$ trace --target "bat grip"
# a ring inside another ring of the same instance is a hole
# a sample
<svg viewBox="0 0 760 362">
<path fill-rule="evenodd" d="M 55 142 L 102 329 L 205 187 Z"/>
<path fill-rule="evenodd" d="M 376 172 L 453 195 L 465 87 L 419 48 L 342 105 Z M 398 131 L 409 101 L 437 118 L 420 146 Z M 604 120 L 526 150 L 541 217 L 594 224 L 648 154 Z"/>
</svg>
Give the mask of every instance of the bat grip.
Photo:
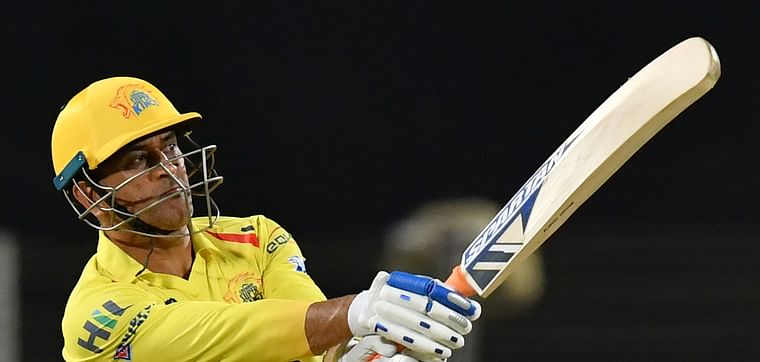
<svg viewBox="0 0 760 362">
<path fill-rule="evenodd" d="M 452 272 L 445 282 L 446 285 L 453 288 L 455 290 L 461 295 L 468 298 L 476 295 L 476 291 L 471 287 L 461 269 L 461 265 L 457 265 L 457 266 L 453 268 Z"/>
<path fill-rule="evenodd" d="M 382 354 L 376 353 L 366 362 L 372 362 L 380 360 L 383 356 L 381 355 Z M 397 352 L 399 352 L 399 353 L 403 351 L 404 347 L 403 345 L 396 343 L 397 348 Z"/>
</svg>

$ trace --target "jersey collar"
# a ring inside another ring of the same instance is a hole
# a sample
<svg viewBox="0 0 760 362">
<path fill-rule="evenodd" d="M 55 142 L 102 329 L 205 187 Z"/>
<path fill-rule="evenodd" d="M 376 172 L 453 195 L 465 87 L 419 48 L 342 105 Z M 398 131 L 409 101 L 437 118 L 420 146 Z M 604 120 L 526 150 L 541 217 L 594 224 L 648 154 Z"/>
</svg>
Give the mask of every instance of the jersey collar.
<svg viewBox="0 0 760 362">
<path fill-rule="evenodd" d="M 99 231 L 99 236 L 96 259 L 98 264 L 98 268 L 114 281 L 120 281 L 129 282 L 135 279 L 138 272 L 143 269 L 142 263 L 137 261 L 120 248 L 107 237 L 103 231 Z M 190 225 L 193 231 L 191 238 L 193 245 L 194 252 L 197 258 L 200 254 L 207 258 L 211 254 L 217 254 L 219 251 L 218 247 L 209 239 L 205 232 L 198 232 L 198 227 L 194 220 Z M 143 275 L 152 274 L 151 270 L 147 269 L 140 274 Z"/>
<path fill-rule="evenodd" d="M 130 281 L 135 279 L 137 274 L 144 266 L 135 260 L 110 240 L 103 231 L 99 231 L 99 236 L 96 259 L 98 264 L 98 268 L 114 281 Z M 151 273 L 148 269 L 142 273 Z"/>
</svg>

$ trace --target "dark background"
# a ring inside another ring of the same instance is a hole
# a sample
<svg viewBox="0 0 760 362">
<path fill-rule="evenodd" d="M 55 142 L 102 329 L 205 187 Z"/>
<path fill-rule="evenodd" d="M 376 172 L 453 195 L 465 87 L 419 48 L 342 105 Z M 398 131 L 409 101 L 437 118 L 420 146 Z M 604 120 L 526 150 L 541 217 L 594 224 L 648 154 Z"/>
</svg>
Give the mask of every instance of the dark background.
<svg viewBox="0 0 760 362">
<path fill-rule="evenodd" d="M 117 75 L 135 75 L 158 85 L 180 111 L 202 112 L 205 122 L 195 139 L 219 145 L 218 168 L 227 181 L 215 194 L 225 215 L 267 214 L 293 232 L 309 260 L 310 273 L 330 297 L 355 292 L 367 286 L 375 270 L 385 228 L 428 200 L 475 195 L 504 203 L 548 156 L 607 96 L 650 60 L 683 39 L 699 34 L 712 42 L 721 58 L 722 76 L 715 88 L 668 126 L 624 166 L 544 247 L 548 281 L 545 299 L 528 315 L 505 323 L 483 322 L 488 339 L 484 360 L 625 360 L 679 359 L 759 360 L 760 282 L 756 236 L 759 170 L 756 159 L 759 5 L 740 2 L 514 2 L 471 3 L 435 2 L 222 2 L 218 3 L 128 2 L 97 5 L 60 0 L 43 5 L 12 5 L 2 16 L 2 100 L 5 176 L 0 178 L 5 204 L 1 226 L 17 234 L 22 249 L 22 345 L 25 360 L 57 360 L 62 346 L 59 325 L 66 297 L 95 246 L 95 233 L 77 221 L 63 197 L 53 190 L 49 138 L 58 111 L 75 93 L 97 79 Z"/>
</svg>

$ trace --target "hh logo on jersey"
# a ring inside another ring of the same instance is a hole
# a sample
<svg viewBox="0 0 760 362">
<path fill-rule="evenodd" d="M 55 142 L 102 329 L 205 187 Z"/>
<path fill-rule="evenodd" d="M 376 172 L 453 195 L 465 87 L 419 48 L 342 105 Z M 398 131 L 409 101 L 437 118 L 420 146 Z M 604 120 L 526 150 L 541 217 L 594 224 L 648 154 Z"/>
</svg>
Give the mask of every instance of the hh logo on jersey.
<svg viewBox="0 0 760 362">
<path fill-rule="evenodd" d="M 115 97 L 110 103 L 110 107 L 114 108 L 120 111 L 123 117 L 127 119 L 133 115 L 138 116 L 147 108 L 151 106 L 157 106 L 160 104 L 150 95 L 150 91 L 143 86 L 130 84 L 119 88 Z"/>
<path fill-rule="evenodd" d="M 305 262 L 304 258 L 297 256 L 291 256 L 288 260 L 288 262 L 294 265 L 296 271 L 306 273 L 306 269 Z"/>
<path fill-rule="evenodd" d="M 116 326 L 119 316 L 123 315 L 124 311 L 131 306 L 121 307 L 111 300 L 109 300 L 102 305 L 103 309 L 95 309 L 91 314 L 91 319 L 87 320 L 83 327 L 89 335 L 88 339 L 78 338 L 78 345 L 95 353 L 99 353 L 103 350 L 95 344 L 98 338 L 106 341 L 110 338 L 111 332 Z"/>
<path fill-rule="evenodd" d="M 261 278 L 252 273 L 246 272 L 238 274 L 229 281 L 227 290 L 224 296 L 224 300 L 230 303 L 239 303 L 252 302 L 258 300 L 263 299 L 263 286 Z"/>
</svg>

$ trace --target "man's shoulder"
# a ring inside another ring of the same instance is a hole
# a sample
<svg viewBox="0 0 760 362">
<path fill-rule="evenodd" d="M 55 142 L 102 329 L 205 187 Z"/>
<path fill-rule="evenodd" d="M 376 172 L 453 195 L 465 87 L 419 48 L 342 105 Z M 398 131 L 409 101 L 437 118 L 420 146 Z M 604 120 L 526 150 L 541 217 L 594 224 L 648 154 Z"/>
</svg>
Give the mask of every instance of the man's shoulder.
<svg viewBox="0 0 760 362">
<path fill-rule="evenodd" d="M 266 252 L 264 256 L 271 254 L 285 244 L 296 244 L 290 233 L 273 220 L 263 215 L 255 215 L 246 217 L 219 217 L 212 227 L 208 227 L 208 220 L 203 218 L 193 219 L 195 229 L 203 230 L 203 234 L 218 247 L 225 250 L 246 251 L 245 245 L 254 245 L 253 253 L 262 253 Z"/>
<path fill-rule="evenodd" d="M 241 217 L 235 216 L 220 216 L 212 221 L 212 228 L 217 229 L 231 229 L 236 227 L 262 223 L 273 223 L 273 221 L 267 217 L 261 214 L 256 214 L 254 215 Z M 209 218 L 204 216 L 202 217 L 196 217 L 192 218 L 192 223 L 199 228 L 209 228 Z"/>
<path fill-rule="evenodd" d="M 265 237 L 276 230 L 281 229 L 280 225 L 266 216 L 261 214 L 243 217 L 220 216 L 210 228 L 208 217 L 203 217 L 193 218 L 193 223 L 197 229 L 205 229 L 214 233 L 233 233 L 237 234 L 246 233 L 254 233 Z"/>
<path fill-rule="evenodd" d="M 64 355 L 73 359 L 78 358 L 91 358 L 93 353 L 98 354 L 111 348 L 118 341 L 118 337 L 124 333 L 134 315 L 142 310 L 146 305 L 150 306 L 158 303 L 143 290 L 133 284 L 126 282 L 112 281 L 107 276 L 97 273 L 97 270 L 87 270 L 92 265 L 88 264 L 79 281 L 74 288 L 68 299 L 62 320 L 61 326 L 64 339 Z"/>
<path fill-rule="evenodd" d="M 130 300 L 136 297 L 143 298 L 147 295 L 145 292 L 131 283 L 114 281 L 105 275 L 99 272 L 92 259 L 85 267 L 79 280 L 74 287 L 68 298 L 64 314 L 64 323 L 67 318 L 73 317 L 77 319 L 83 315 L 89 316 L 99 307 L 107 308 L 118 303 L 115 299 Z"/>
</svg>

